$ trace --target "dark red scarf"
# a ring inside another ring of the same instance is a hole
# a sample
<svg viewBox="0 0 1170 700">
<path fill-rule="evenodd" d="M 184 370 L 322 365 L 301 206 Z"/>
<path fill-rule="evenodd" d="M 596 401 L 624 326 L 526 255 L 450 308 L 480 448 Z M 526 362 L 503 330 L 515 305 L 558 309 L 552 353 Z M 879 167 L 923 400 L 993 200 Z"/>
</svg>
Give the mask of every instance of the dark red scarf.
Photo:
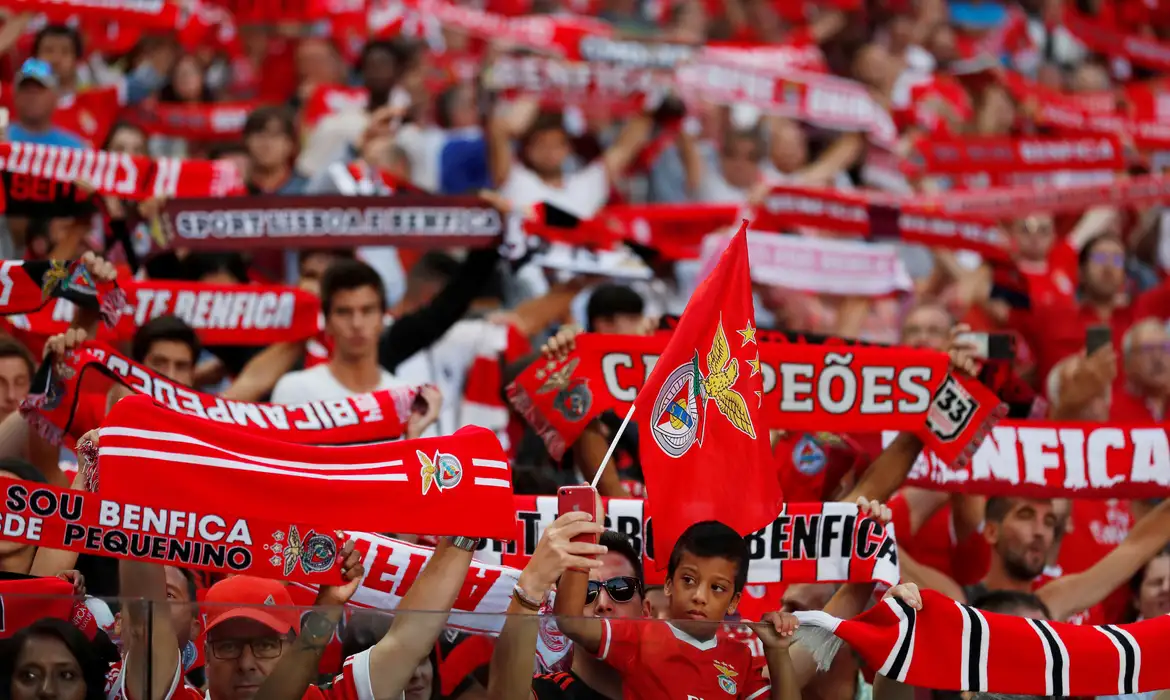
<svg viewBox="0 0 1170 700">
<path fill-rule="evenodd" d="M 202 418 L 172 413 L 145 397 L 129 397 L 115 405 L 100 428 L 98 493 L 119 501 L 200 512 L 213 509 L 235 516 L 247 515 L 275 522 L 285 520 L 292 509 L 300 519 L 333 528 L 385 532 L 503 538 L 512 536 L 515 524 L 511 470 L 499 441 L 491 431 L 477 427 L 464 428 L 450 436 L 352 446 L 308 446 L 214 424 Z"/>
<path fill-rule="evenodd" d="M 18 261 L 10 260 L 0 262 L 0 314 L 7 316 L 37 312 L 46 306 L 50 299 L 64 299 L 91 310 L 98 310 L 104 322 L 110 326 L 117 324 L 127 301 L 125 293 L 115 282 L 95 282 L 89 271 L 81 261 L 50 260 L 46 261 Z"/>
<path fill-rule="evenodd" d="M 216 430 L 216 425 L 237 427 L 257 436 L 269 435 L 284 441 L 307 444 L 341 444 L 374 442 L 399 437 L 418 397 L 417 389 L 391 389 L 339 399 L 292 405 L 266 404 L 226 400 L 172 382 L 99 342 L 87 342 L 58 362 L 47 360 L 36 373 L 29 396 L 21 405 L 21 412 L 46 440 L 60 445 L 65 434 L 77 434 L 96 427 L 73 425 L 84 379 L 95 371 L 142 395 L 149 397 L 170 412 L 192 416 L 208 422 L 208 430 Z"/>
<path fill-rule="evenodd" d="M 281 517 L 266 521 L 230 511 L 218 502 L 208 502 L 198 509 L 167 510 L 143 505 L 146 501 L 113 499 L 106 496 L 26 481 L 2 478 L 0 484 L 4 496 L 0 506 L 6 525 L 4 539 L 39 547 L 169 565 L 227 574 L 244 574 L 310 584 L 337 585 L 340 581 L 337 557 L 342 543 L 335 531 L 307 527 L 297 511 L 297 523 L 291 523 L 286 509 Z M 160 486 L 168 482 L 164 472 L 149 475 L 144 482 Z M 188 485 L 171 481 L 173 490 L 184 491 Z"/>
<path fill-rule="evenodd" d="M 755 331 L 760 344 L 759 371 L 764 375 L 764 420 L 769 428 L 817 432 L 829 424 L 838 432 L 876 432 L 885 429 L 905 430 L 919 435 L 932 450 L 955 464 L 965 465 L 987 431 L 1007 410 L 994 395 L 977 381 L 950 372 L 946 353 L 902 348 L 793 343 L 779 333 Z M 558 460 L 593 419 L 608 409 L 624 413 L 637 394 L 669 338 L 665 332 L 646 337 L 590 334 L 578 335 L 576 348 L 563 363 L 539 359 L 507 387 L 509 402 L 543 438 L 551 455 Z M 641 417 L 644 422 L 658 421 L 660 415 Z"/>
<path fill-rule="evenodd" d="M 124 116 L 152 134 L 201 141 L 237 138 L 241 137 L 246 117 L 261 103 L 255 102 L 212 103 L 170 103 L 160 102 L 152 105 L 148 108 L 127 111 Z"/>
</svg>

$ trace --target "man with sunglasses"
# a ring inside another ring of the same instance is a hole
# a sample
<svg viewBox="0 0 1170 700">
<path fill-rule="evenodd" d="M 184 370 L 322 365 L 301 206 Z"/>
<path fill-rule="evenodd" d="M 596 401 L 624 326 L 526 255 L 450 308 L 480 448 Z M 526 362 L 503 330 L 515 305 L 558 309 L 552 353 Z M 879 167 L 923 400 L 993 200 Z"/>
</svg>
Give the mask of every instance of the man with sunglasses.
<svg viewBox="0 0 1170 700">
<path fill-rule="evenodd" d="M 570 671 L 532 676 L 538 636 L 547 636 L 551 630 L 539 626 L 550 624 L 536 616 L 542 604 L 563 572 L 570 568 L 588 570 L 590 575 L 583 616 L 636 619 L 647 615 L 643 592 L 641 559 L 630 540 L 619 533 L 605 530 L 585 513 L 575 512 L 563 515 L 546 529 L 530 561 L 519 578 L 507 618 L 493 653 L 489 676 L 489 697 L 500 700 L 529 696 L 538 700 L 569 698 L 588 700 L 620 700 L 623 696 L 621 678 L 613 669 L 590 654 L 567 652 L 573 656 Z M 571 541 L 581 535 L 598 536 L 598 544 Z"/>
</svg>

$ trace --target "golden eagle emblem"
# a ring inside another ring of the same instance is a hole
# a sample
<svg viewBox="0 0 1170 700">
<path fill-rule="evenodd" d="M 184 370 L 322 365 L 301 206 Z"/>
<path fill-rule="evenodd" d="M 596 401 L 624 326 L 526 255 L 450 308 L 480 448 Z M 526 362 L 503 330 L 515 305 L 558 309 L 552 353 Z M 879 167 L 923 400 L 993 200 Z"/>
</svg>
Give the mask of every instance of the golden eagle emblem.
<svg viewBox="0 0 1170 700">
<path fill-rule="evenodd" d="M 42 292 L 43 298 L 48 298 L 55 289 L 66 281 L 70 275 L 64 260 L 52 260 L 50 269 L 45 272 L 42 277 Z"/>
<path fill-rule="evenodd" d="M 693 362 L 697 385 L 701 388 L 704 399 L 714 401 L 719 411 L 738 429 L 753 439 L 757 436 L 744 398 L 733 388 L 739 377 L 739 361 L 731 356 L 729 344 L 720 319 L 711 348 L 706 358 L 707 375 L 703 376 L 699 369 L 697 352 Z"/>
</svg>

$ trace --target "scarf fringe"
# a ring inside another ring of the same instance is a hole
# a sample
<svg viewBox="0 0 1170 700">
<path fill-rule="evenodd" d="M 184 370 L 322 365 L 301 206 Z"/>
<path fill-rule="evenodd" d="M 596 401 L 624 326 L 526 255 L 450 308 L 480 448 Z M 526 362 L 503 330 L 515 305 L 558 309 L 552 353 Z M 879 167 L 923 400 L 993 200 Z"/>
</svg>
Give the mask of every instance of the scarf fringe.
<svg viewBox="0 0 1170 700">
<path fill-rule="evenodd" d="M 29 396 L 21 406 L 20 411 L 26 422 L 42 439 L 54 446 L 61 447 L 64 441 L 64 431 L 46 418 L 38 409 L 45 404 L 45 398 L 42 394 L 35 396 Z"/>
<path fill-rule="evenodd" d="M 100 303 L 99 312 L 102 319 L 106 326 L 112 328 L 116 326 L 124 311 L 127 306 L 127 296 L 125 290 L 119 287 L 114 287 L 113 289 L 103 294 Z"/>
<path fill-rule="evenodd" d="M 818 670 L 822 672 L 827 671 L 831 666 L 843 644 L 843 640 L 834 634 L 841 620 L 821 611 L 801 611 L 795 613 L 800 622 L 795 634 L 795 641 L 800 644 L 811 653 Z"/>
</svg>

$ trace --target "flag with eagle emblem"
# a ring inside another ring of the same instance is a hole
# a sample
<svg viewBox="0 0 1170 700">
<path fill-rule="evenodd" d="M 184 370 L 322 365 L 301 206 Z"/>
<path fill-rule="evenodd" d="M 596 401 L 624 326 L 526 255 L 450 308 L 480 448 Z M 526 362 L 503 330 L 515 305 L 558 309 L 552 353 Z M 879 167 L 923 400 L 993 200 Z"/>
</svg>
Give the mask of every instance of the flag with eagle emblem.
<svg viewBox="0 0 1170 700">
<path fill-rule="evenodd" d="M 720 520 L 745 536 L 771 523 L 781 509 L 783 497 L 775 469 L 770 464 L 767 447 L 768 432 L 762 420 L 763 377 L 756 334 L 746 239 L 746 219 L 711 273 L 695 291 L 670 340 L 634 403 L 639 420 L 640 457 L 649 499 L 648 506 L 653 525 L 653 548 L 659 568 L 663 568 L 678 537 L 691 524 L 705 520 Z"/>
</svg>

